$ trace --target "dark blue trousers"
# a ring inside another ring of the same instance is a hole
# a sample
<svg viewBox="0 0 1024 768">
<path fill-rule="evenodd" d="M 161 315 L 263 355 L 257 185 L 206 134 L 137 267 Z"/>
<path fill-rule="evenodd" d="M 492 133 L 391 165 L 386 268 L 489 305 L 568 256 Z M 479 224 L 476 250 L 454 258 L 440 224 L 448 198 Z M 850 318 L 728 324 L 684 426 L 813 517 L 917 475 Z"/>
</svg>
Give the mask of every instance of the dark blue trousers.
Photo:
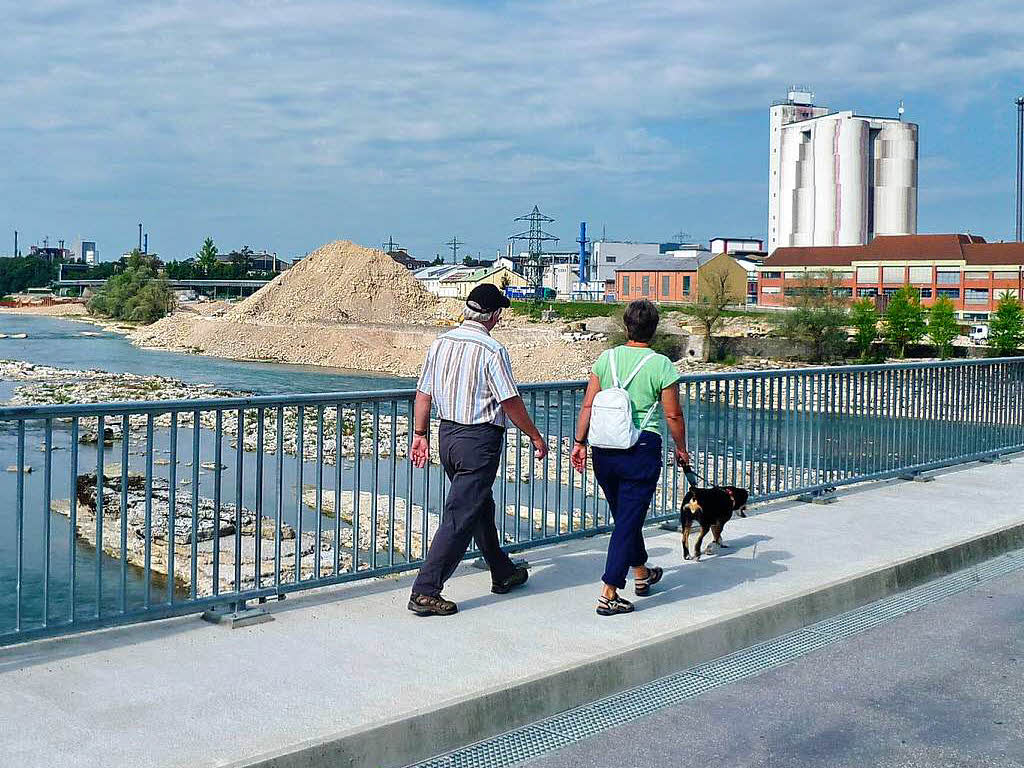
<svg viewBox="0 0 1024 768">
<path fill-rule="evenodd" d="M 608 502 L 615 524 L 610 541 L 605 570 L 602 580 L 605 584 L 624 589 L 629 568 L 645 565 L 648 557 L 643 538 L 642 529 L 659 480 L 662 464 L 662 441 L 660 436 L 648 431 L 643 431 L 637 443 L 631 448 L 624 450 L 593 448 L 593 465 L 596 478 Z"/>
<path fill-rule="evenodd" d="M 443 510 L 442 518 L 412 589 L 417 594 L 437 596 L 466 553 L 471 539 L 475 539 L 477 546 L 489 567 L 495 582 L 510 577 L 516 568 L 509 557 L 502 549 L 495 523 L 495 504 L 492 491 L 504 447 L 504 429 L 490 424 L 465 425 L 443 420 L 439 428 L 438 446 L 440 459 L 450 483 Z"/>
</svg>

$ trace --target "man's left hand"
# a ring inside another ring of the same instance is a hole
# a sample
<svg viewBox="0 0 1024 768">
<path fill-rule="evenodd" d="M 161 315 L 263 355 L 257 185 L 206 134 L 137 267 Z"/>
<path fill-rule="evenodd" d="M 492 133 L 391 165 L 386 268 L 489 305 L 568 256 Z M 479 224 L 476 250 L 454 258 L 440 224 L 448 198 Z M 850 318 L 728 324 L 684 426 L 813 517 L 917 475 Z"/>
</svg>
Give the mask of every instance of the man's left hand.
<svg viewBox="0 0 1024 768">
<path fill-rule="evenodd" d="M 410 454 L 411 461 L 415 467 L 420 468 L 425 467 L 429 459 L 429 442 L 425 436 L 414 435 L 413 439 Z"/>
</svg>

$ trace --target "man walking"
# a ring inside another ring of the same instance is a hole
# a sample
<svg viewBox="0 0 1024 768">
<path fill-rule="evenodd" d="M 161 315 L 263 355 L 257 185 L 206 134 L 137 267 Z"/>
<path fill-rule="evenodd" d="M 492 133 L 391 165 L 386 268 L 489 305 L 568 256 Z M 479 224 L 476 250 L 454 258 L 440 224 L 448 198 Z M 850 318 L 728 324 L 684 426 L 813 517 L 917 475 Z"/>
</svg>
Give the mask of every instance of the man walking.
<svg viewBox="0 0 1024 768">
<path fill-rule="evenodd" d="M 441 422 L 438 436 L 440 460 L 450 482 L 441 522 L 412 588 L 408 609 L 419 615 L 450 615 L 457 612 L 457 604 L 440 596 L 444 584 L 453 573 L 474 538 L 492 574 L 492 592 L 503 594 L 527 581 L 527 569 L 515 566 L 501 547 L 495 524 L 495 505 L 492 490 L 504 447 L 506 418 L 531 438 L 536 458 L 544 459 L 549 449 L 529 415 L 515 383 L 507 350 L 489 334 L 511 302 L 495 285 L 485 284 L 475 287 L 468 296 L 461 326 L 437 338 L 429 349 L 417 387 L 414 411 L 414 435 L 410 456 L 415 467 L 425 467 L 429 457 L 429 422 L 432 403 L 436 406 Z"/>
</svg>

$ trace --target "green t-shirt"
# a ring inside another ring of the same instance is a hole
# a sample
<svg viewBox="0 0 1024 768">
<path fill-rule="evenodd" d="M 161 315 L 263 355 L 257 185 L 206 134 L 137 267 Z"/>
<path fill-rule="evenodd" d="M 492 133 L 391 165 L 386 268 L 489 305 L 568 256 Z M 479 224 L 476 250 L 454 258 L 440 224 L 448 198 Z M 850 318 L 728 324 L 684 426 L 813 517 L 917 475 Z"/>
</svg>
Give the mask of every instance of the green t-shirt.
<svg viewBox="0 0 1024 768">
<path fill-rule="evenodd" d="M 660 402 L 661 391 L 679 381 L 679 374 L 666 356 L 655 353 L 653 357 L 647 361 L 634 378 L 627 389 L 633 408 L 634 425 L 639 428 L 652 405 Z M 614 387 L 610 365 L 610 355 L 614 353 L 617 375 L 621 385 L 641 360 L 652 352 L 648 347 L 633 347 L 623 345 L 604 351 L 593 365 L 592 372 L 599 378 L 602 389 Z M 656 407 L 654 413 L 648 421 L 645 430 L 660 434 L 662 429 L 662 413 L 660 407 Z"/>
</svg>

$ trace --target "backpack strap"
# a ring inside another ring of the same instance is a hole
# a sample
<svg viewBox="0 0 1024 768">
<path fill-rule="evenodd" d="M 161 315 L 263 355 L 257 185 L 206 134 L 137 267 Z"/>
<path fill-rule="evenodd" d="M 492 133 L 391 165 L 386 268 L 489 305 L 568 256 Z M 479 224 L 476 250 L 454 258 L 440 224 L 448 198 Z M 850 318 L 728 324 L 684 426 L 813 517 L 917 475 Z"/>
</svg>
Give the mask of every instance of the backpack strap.
<svg viewBox="0 0 1024 768">
<path fill-rule="evenodd" d="M 639 429 L 642 430 L 647 427 L 657 408 L 659 404 L 659 400 L 656 399 L 652 404 L 645 417 L 640 424 Z"/>
<path fill-rule="evenodd" d="M 645 364 L 657 354 L 652 351 L 642 359 L 638 363 L 622 384 L 622 388 L 627 389 L 629 385 Z"/>
<path fill-rule="evenodd" d="M 614 388 L 620 388 L 615 359 L 615 350 L 618 348 L 614 348 L 608 351 L 610 367 L 610 371 L 612 379 L 612 384 Z"/>
</svg>

